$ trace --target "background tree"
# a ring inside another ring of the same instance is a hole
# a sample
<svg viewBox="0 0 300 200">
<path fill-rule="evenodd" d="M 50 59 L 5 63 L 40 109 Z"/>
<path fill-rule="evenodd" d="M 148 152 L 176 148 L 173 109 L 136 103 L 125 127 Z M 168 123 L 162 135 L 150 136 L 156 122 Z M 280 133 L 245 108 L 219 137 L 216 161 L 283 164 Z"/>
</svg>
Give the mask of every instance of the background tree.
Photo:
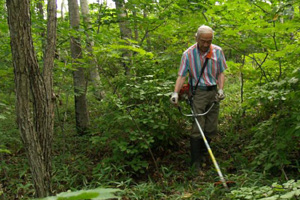
<svg viewBox="0 0 300 200">
<path fill-rule="evenodd" d="M 81 0 L 80 3 L 81 7 L 81 11 L 83 18 L 83 23 L 86 35 L 86 46 L 88 54 L 87 61 L 88 59 L 88 63 L 90 63 L 89 70 L 90 79 L 93 85 L 95 97 L 99 100 L 103 99 L 104 93 L 100 88 L 101 86 L 101 82 L 100 75 L 97 64 L 95 61 L 93 53 L 93 49 L 94 43 L 92 36 L 92 29 L 91 25 L 89 9 L 88 2 L 87 0 Z"/>
<path fill-rule="evenodd" d="M 86 133 L 88 129 L 89 123 L 89 119 L 87 103 L 86 95 L 87 85 L 85 70 L 81 65 L 80 60 L 82 57 L 82 52 L 80 35 L 76 32 L 79 30 L 80 24 L 80 17 L 79 8 L 77 0 L 68 0 L 69 11 L 70 19 L 70 25 L 72 30 L 71 43 L 71 52 L 73 60 L 72 63 L 74 67 L 73 75 L 75 98 L 75 104 L 76 126 L 78 134 L 82 135 Z"/>
<path fill-rule="evenodd" d="M 119 25 L 120 33 L 121 38 L 125 44 L 130 45 L 130 41 L 132 38 L 132 31 L 129 25 L 130 24 L 128 20 L 128 13 L 125 6 L 125 1 L 123 0 L 114 0 L 117 11 Z M 131 56 L 132 56 L 130 51 L 125 51 L 122 56 L 122 63 L 125 70 L 125 74 L 128 75 L 130 74 L 130 68 L 129 66 L 131 62 Z"/>
<path fill-rule="evenodd" d="M 47 42 L 46 51 L 44 59 L 43 76 L 41 73 L 34 50 L 31 32 L 30 5 L 30 1 L 7 1 L 8 17 L 8 22 L 10 30 L 11 46 L 15 76 L 16 100 L 16 105 L 17 121 L 28 159 L 32 175 L 37 197 L 43 197 L 50 194 L 51 164 L 52 139 L 53 129 L 53 119 L 54 115 L 53 110 L 52 73 L 56 40 L 56 5 L 55 1 L 48 1 L 48 8 L 47 13 L 48 17 L 47 38 Z"/>
</svg>

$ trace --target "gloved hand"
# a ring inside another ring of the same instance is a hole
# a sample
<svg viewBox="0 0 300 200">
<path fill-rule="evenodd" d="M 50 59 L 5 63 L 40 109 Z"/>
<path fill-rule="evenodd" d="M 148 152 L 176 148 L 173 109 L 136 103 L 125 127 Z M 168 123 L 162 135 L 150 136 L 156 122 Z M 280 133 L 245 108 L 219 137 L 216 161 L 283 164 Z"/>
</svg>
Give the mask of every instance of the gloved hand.
<svg viewBox="0 0 300 200">
<path fill-rule="evenodd" d="M 216 95 L 216 99 L 217 101 L 221 101 L 221 100 L 225 99 L 225 95 L 222 89 L 219 89 L 217 94 Z"/>
<path fill-rule="evenodd" d="M 177 92 L 173 92 L 171 95 L 170 102 L 175 105 L 179 104 L 178 103 L 178 93 Z"/>
</svg>

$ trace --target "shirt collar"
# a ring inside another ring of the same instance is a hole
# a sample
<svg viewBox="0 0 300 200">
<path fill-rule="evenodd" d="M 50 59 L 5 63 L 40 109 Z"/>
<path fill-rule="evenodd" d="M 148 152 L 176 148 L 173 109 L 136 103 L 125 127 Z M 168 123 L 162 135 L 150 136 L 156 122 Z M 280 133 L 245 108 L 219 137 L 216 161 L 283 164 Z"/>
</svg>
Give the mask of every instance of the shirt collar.
<svg viewBox="0 0 300 200">
<path fill-rule="evenodd" d="M 212 54 L 213 48 L 211 44 L 210 47 L 207 52 L 202 55 L 203 57 L 210 58 L 212 57 Z M 198 46 L 198 43 L 197 46 L 197 50 L 200 56 L 200 50 Z"/>
</svg>

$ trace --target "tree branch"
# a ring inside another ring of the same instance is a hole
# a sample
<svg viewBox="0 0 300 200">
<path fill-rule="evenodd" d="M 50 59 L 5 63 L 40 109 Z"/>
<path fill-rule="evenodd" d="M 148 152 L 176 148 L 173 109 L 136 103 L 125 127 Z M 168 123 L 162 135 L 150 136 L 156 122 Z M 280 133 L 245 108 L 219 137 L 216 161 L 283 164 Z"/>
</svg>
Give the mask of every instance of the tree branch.
<svg viewBox="0 0 300 200">
<path fill-rule="evenodd" d="M 262 67 L 263 64 L 266 60 L 269 54 L 267 53 L 264 59 L 261 63 L 258 63 L 257 59 L 256 59 L 254 55 L 253 58 L 253 59 L 259 67 L 261 71 L 263 76 L 265 77 L 268 82 L 269 82 L 269 80 L 266 75 L 266 73 Z"/>
<path fill-rule="evenodd" d="M 149 30 L 148 31 L 148 26 L 147 28 L 144 35 L 139 44 L 139 46 L 141 46 L 149 33 L 155 30 L 161 26 L 166 22 L 164 20 L 162 23 L 153 28 Z"/>
<path fill-rule="evenodd" d="M 271 14 L 271 13 L 267 11 L 260 6 L 253 2 L 252 2 L 255 6 L 262 10 L 264 13 Z"/>
<path fill-rule="evenodd" d="M 262 67 L 263 64 L 266 60 L 268 56 L 268 52 L 266 55 L 264 59 L 261 63 L 258 63 L 257 58 L 256 60 L 255 56 L 246 55 L 246 52 L 239 49 L 226 43 L 221 41 L 217 39 L 216 39 L 218 42 L 224 44 L 226 46 L 231 48 L 232 49 L 233 49 L 242 54 L 245 55 L 253 60 L 259 67 L 262 72 L 264 77 L 265 77 L 268 82 L 269 82 L 269 79 L 267 77 L 265 72 Z"/>
</svg>

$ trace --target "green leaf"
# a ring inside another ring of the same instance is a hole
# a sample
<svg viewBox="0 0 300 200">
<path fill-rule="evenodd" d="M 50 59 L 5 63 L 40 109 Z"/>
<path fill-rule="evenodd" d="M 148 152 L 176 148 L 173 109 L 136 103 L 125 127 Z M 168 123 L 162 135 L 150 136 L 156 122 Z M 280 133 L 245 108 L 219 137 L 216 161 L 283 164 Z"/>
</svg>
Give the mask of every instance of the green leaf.
<svg viewBox="0 0 300 200">
<path fill-rule="evenodd" d="M 115 195 L 114 193 L 120 191 L 119 189 L 107 188 L 98 188 L 100 189 L 87 190 L 83 190 L 71 192 L 64 192 L 59 194 L 55 197 L 49 197 L 41 199 L 39 200 L 81 200 L 85 199 L 98 200 L 103 200 L 115 198 L 120 199 L 120 197 Z"/>
<path fill-rule="evenodd" d="M 5 153 L 10 154 L 11 152 L 9 150 L 5 149 L 0 149 L 0 153 Z"/>
<path fill-rule="evenodd" d="M 295 191 L 290 191 L 292 192 L 289 192 L 285 194 L 280 196 L 281 199 L 290 199 L 295 196 Z"/>
<path fill-rule="evenodd" d="M 279 197 L 279 195 L 277 195 L 270 197 L 262 198 L 259 200 L 277 200 Z"/>
<path fill-rule="evenodd" d="M 92 199 L 97 197 L 100 195 L 96 192 L 88 192 L 80 191 L 82 192 L 77 192 L 69 193 L 68 195 L 68 193 L 64 195 L 57 198 L 59 200 L 75 200 L 88 199 Z"/>
</svg>

